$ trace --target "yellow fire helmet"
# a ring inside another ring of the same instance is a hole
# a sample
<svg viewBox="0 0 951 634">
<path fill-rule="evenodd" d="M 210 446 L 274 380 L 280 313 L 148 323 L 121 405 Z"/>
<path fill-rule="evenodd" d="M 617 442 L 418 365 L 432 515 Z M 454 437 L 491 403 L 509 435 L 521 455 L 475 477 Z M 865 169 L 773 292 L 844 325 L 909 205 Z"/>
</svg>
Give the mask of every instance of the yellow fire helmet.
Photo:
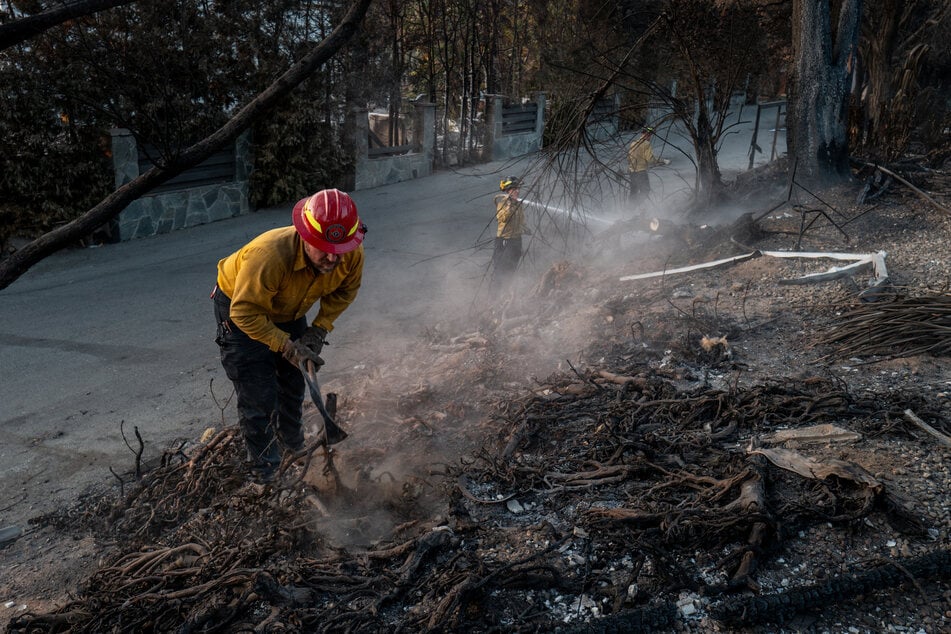
<svg viewBox="0 0 951 634">
<path fill-rule="evenodd" d="M 521 183 L 521 179 L 514 176 L 503 178 L 500 182 L 500 190 L 505 191 L 512 189 L 520 188 Z"/>
</svg>

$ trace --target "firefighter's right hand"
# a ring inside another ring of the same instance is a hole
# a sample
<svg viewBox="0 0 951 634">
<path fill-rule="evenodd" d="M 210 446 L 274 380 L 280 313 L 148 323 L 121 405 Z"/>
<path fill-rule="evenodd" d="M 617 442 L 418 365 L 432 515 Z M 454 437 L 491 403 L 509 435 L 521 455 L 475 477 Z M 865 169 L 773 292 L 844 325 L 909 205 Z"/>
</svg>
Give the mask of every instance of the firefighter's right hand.
<svg viewBox="0 0 951 634">
<path fill-rule="evenodd" d="M 288 339 L 285 343 L 282 352 L 284 357 L 288 362 L 297 367 L 308 362 L 312 363 L 317 370 L 325 363 L 313 350 L 298 341 Z"/>
</svg>

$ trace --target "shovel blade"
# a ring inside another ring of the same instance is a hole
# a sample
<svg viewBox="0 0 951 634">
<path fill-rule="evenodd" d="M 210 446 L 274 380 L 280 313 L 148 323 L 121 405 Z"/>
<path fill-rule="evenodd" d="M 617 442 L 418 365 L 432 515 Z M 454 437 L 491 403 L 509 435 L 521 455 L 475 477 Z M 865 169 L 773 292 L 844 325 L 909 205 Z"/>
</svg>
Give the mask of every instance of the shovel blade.
<svg viewBox="0 0 951 634">
<path fill-rule="evenodd" d="M 336 444 L 346 439 L 348 435 L 345 431 L 336 424 L 334 420 L 336 416 L 337 404 L 337 393 L 330 392 L 326 395 L 325 404 L 325 408 L 331 419 L 325 420 L 326 440 L 328 445 Z"/>
<path fill-rule="evenodd" d="M 325 423 L 325 427 L 327 443 L 329 446 L 340 442 L 344 440 L 348 437 L 348 434 L 334 423 L 332 424 Z"/>
</svg>

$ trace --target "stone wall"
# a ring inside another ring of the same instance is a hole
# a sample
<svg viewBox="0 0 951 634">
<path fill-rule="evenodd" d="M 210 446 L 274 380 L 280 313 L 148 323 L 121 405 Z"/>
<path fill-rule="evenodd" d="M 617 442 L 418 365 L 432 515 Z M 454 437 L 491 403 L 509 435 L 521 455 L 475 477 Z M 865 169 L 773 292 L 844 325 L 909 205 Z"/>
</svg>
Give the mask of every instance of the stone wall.
<svg viewBox="0 0 951 634">
<path fill-rule="evenodd" d="M 245 131 L 235 142 L 235 179 L 231 182 L 217 183 L 145 195 L 133 202 L 120 213 L 117 221 L 118 239 L 122 241 L 150 236 L 246 214 L 251 211 L 248 199 L 248 183 L 253 163 L 253 155 L 250 139 L 250 131 Z M 112 131 L 112 153 L 115 172 L 115 184 L 117 188 L 139 176 L 139 153 L 135 139 L 127 130 L 117 129 Z"/>
</svg>

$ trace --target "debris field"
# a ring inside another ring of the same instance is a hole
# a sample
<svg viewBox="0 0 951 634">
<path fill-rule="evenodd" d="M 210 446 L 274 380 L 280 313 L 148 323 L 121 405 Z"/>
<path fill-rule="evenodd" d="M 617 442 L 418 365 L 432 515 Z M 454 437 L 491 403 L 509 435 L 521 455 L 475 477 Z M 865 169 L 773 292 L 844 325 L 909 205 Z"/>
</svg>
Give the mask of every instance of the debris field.
<svg viewBox="0 0 951 634">
<path fill-rule="evenodd" d="M 521 296 L 494 306 L 465 324 L 446 321 L 426 329 L 401 358 L 344 373 L 324 388 L 338 393 L 336 417 L 351 437 L 328 452 L 317 433 L 307 450 L 285 459 L 279 479 L 269 487 L 246 483 L 236 427 L 218 428 L 199 441 L 171 449 L 138 477 L 91 494 L 69 509 L 34 521 L 68 540 L 92 535 L 102 546 L 99 564 L 51 610 L 17 613 L 8 623 L 9 632 L 613 632 L 948 631 L 951 627 L 951 518 L 949 483 L 951 294 L 945 284 L 951 264 L 887 241 L 949 240 L 949 218 L 902 198 L 848 226 L 865 244 L 844 243 L 840 229 L 818 223 L 796 238 L 812 251 L 887 252 L 891 284 L 872 302 L 857 298 L 862 273 L 801 286 L 775 283 L 827 265 L 758 257 L 721 268 L 623 283 L 621 276 L 717 259 L 725 254 L 724 236 L 690 245 L 650 235 L 633 259 L 598 268 L 557 263 Z M 799 219 L 776 216 L 759 221 L 770 233 L 755 248 L 789 248 Z M 921 235 L 895 234 L 890 225 L 912 213 Z"/>
</svg>

